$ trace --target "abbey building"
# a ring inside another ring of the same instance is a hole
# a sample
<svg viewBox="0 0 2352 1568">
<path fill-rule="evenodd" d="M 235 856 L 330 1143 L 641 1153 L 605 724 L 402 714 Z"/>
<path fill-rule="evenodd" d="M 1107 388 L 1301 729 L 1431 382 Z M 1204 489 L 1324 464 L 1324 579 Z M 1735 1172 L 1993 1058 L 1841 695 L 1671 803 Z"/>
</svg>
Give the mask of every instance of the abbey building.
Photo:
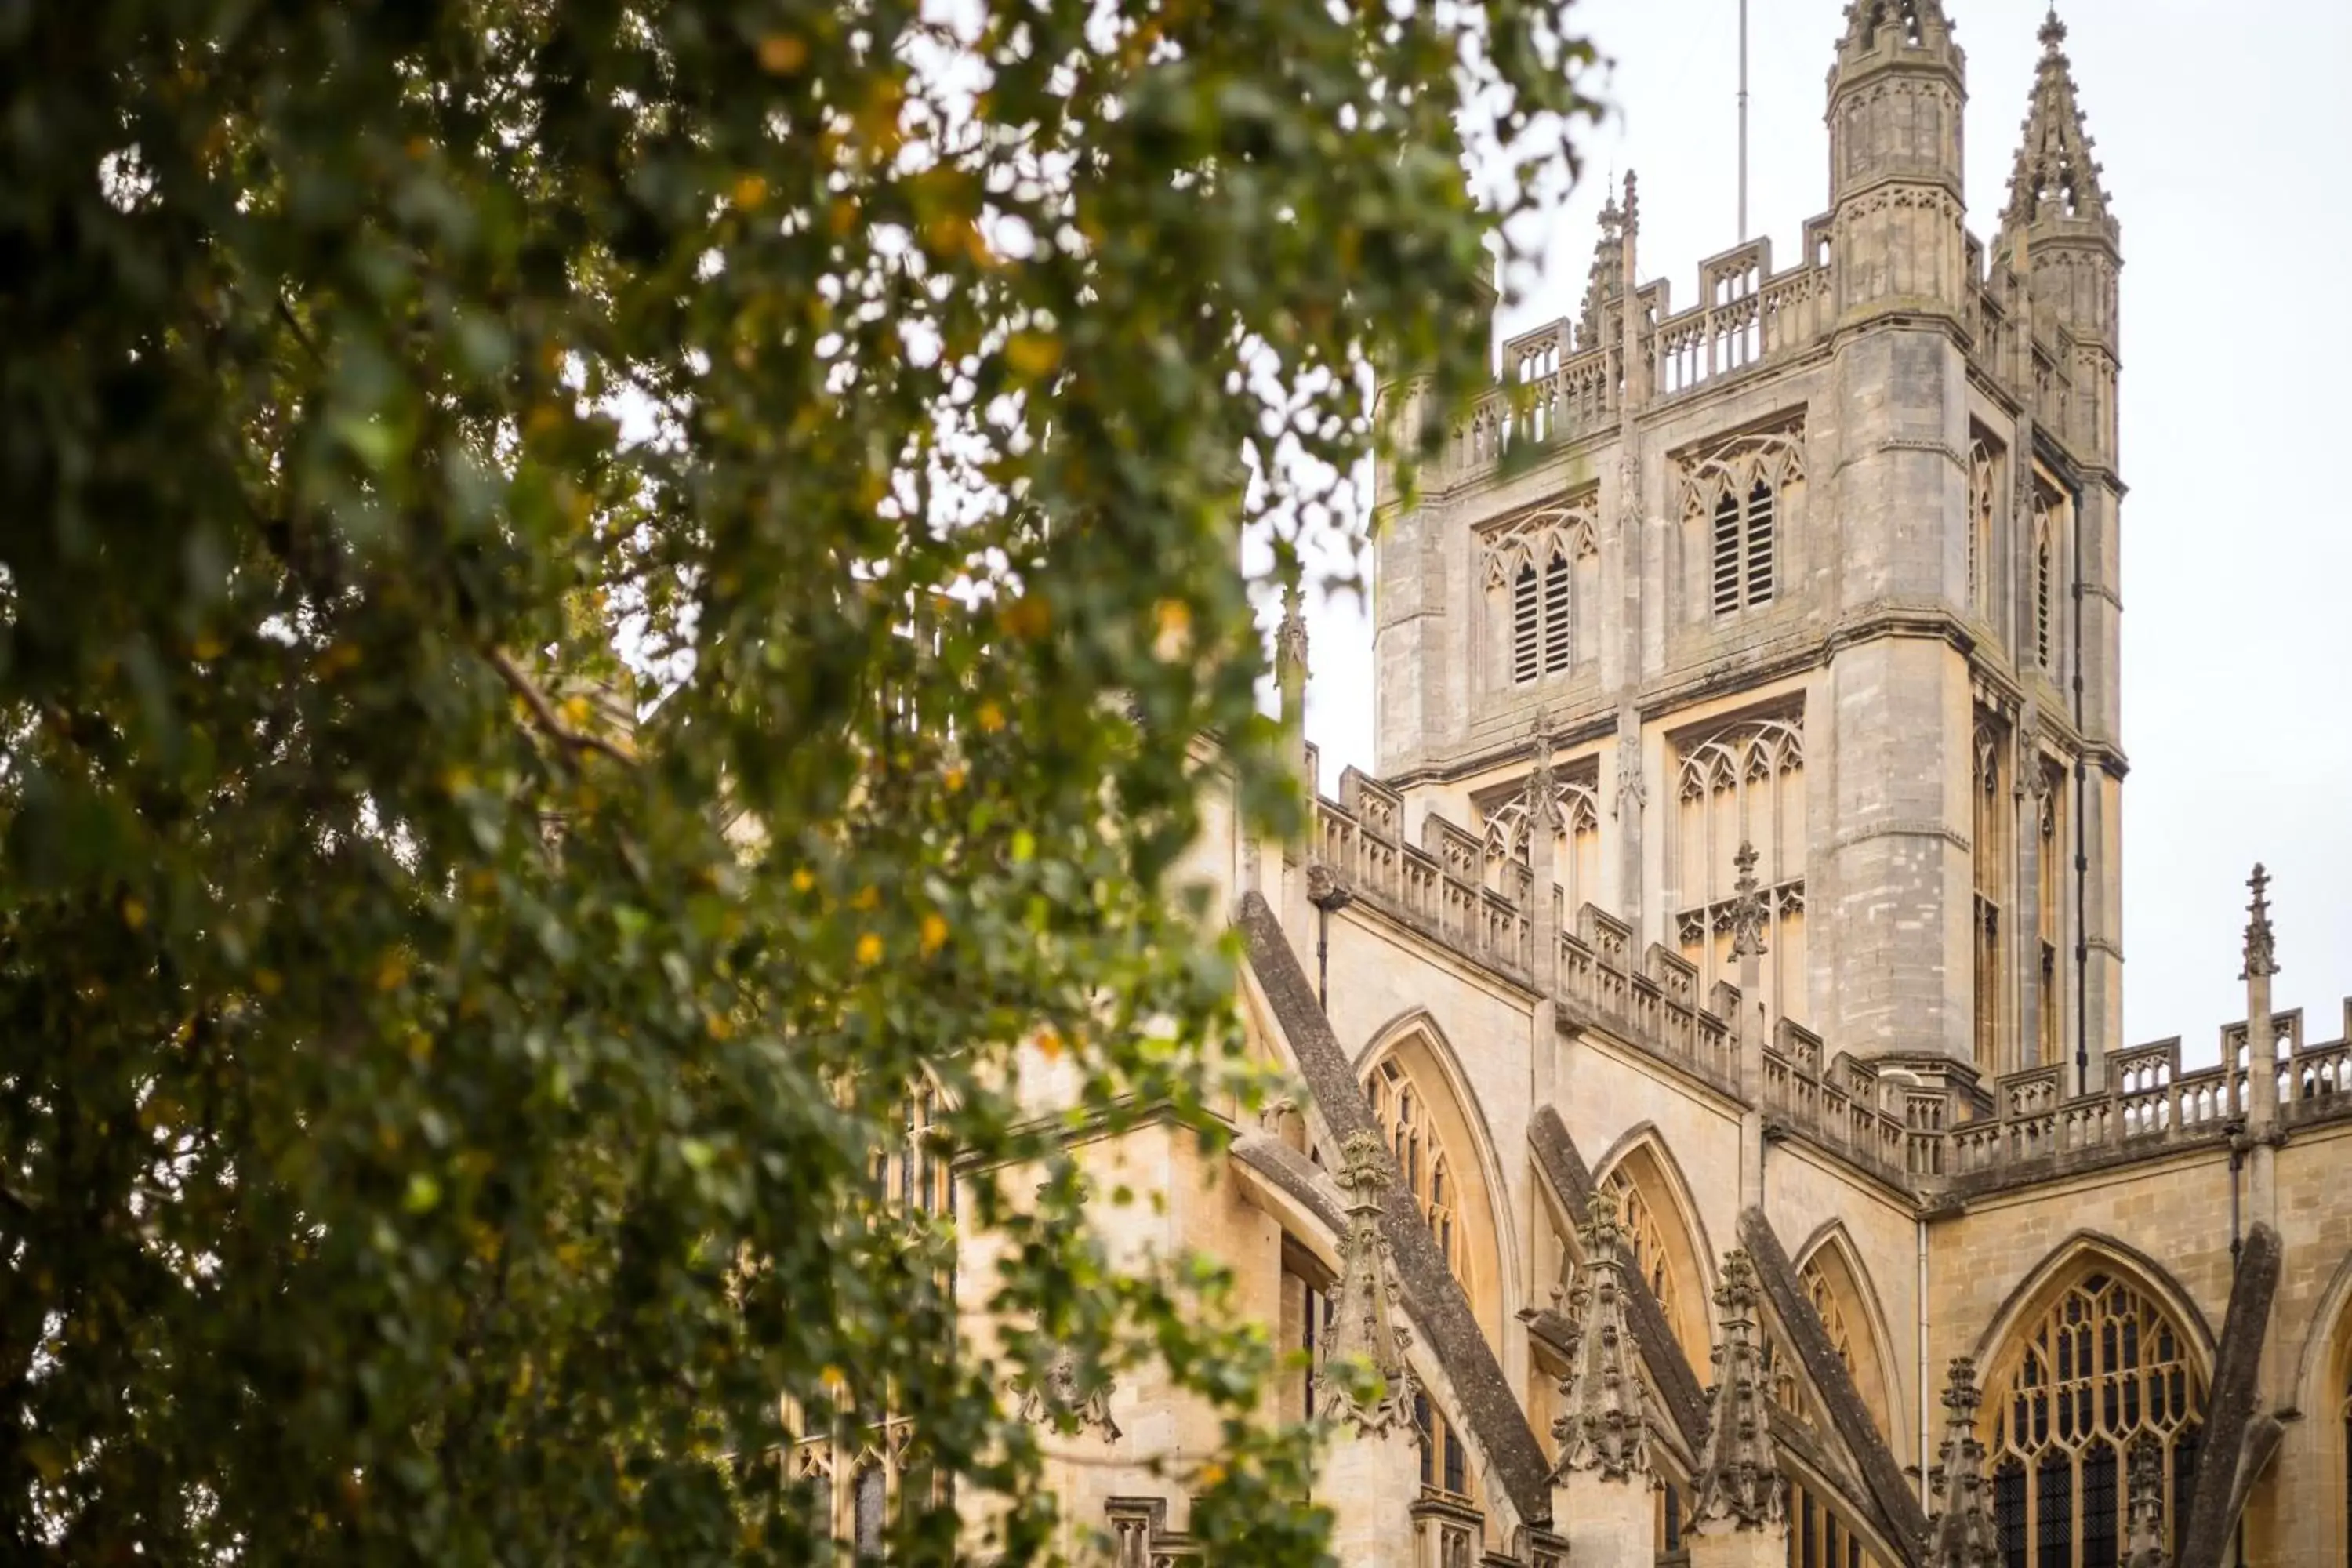
<svg viewBox="0 0 2352 1568">
<path fill-rule="evenodd" d="M 1620 1568 L 1649 1563 L 1814 1568 L 2194 1568 L 2352 1563 L 2352 1052 L 2346 1021 L 2273 1012 L 2275 944 L 2258 870 L 2241 952 L 2248 1004 L 2213 1068 L 2184 1071 L 2180 1043 L 2121 1039 L 2119 241 L 2055 16 L 2047 24 L 2005 208 L 1970 231 L 1961 193 L 1966 62 L 1941 0 L 1864 0 L 1850 7 L 1829 82 L 1830 201 L 1791 258 L 1756 239 L 1704 262 L 1688 302 L 1643 273 L 1636 182 L 1609 206 L 1580 310 L 1503 346 L 1501 383 L 1459 423 L 1409 506 L 1388 498 L 1377 523 L 1377 778 L 1350 771 L 1297 843 L 1211 836 L 1196 857 L 1246 941 L 1244 1004 L 1255 1046 L 1303 1089 L 1213 1159 L 1171 1128 L 1088 1146 L 1088 1165 L 1167 1198 L 1123 1243 L 1214 1250 L 1283 1344 L 1304 1352 L 1279 1413 L 1332 1416 L 1342 1433 L 1321 1484 L 1347 1568 Z M 1183 1496 L 1151 1464 L 1213 1447 L 1213 1426 L 1141 1382 L 1092 1396 L 1058 1481 L 1074 1523 L 1108 1531 L 1137 1568 L 1193 1556 Z M 1386 1376 L 1377 1405 L 1314 1370 L 1331 1354 L 1366 1358 Z M 1297 714 L 1307 658 L 1295 621 L 1280 644 L 1286 703 Z M 1382 389 L 1395 417 L 1424 418 L 1409 378 Z"/>
</svg>

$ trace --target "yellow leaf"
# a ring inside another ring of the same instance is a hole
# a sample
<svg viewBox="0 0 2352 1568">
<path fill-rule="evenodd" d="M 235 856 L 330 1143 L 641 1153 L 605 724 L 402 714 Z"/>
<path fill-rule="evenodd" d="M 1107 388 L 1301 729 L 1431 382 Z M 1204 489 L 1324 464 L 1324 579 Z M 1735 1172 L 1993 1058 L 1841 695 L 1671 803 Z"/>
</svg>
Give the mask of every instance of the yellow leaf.
<svg viewBox="0 0 2352 1568">
<path fill-rule="evenodd" d="M 1226 1474 L 1225 1468 L 1217 1462 L 1212 1461 L 1203 1466 L 1199 1476 L 1199 1484 L 1203 1487 L 1213 1487 L 1222 1482 Z"/>
<path fill-rule="evenodd" d="M 755 211 L 765 203 L 768 192 L 766 182 L 757 174 L 746 174 L 736 179 L 732 192 L 734 205 L 746 212 Z"/>
<path fill-rule="evenodd" d="M 945 789 L 950 794 L 958 793 L 963 788 L 966 782 L 966 774 L 964 769 L 960 766 L 950 766 L 944 773 L 942 781 Z"/>
<path fill-rule="evenodd" d="M 936 952 L 945 942 L 949 934 L 948 921 L 934 910 L 924 914 L 920 928 L 920 943 L 922 952 L 927 956 Z"/>
<path fill-rule="evenodd" d="M 1036 594 L 1025 594 L 1006 604 L 1000 617 L 1009 634 L 1025 640 L 1032 640 L 1045 635 L 1050 626 L 1051 613 L 1049 606 Z"/>
<path fill-rule="evenodd" d="M 422 1031 L 416 1031 L 410 1035 L 406 1043 L 407 1052 L 413 1063 L 420 1067 L 427 1065 L 433 1057 L 434 1042 L 430 1035 Z"/>
<path fill-rule="evenodd" d="M 1179 600 L 1163 599 L 1155 607 L 1157 632 L 1154 646 L 1155 657 L 1163 662 L 1171 662 L 1183 657 L 1191 646 L 1192 614 L 1189 605 Z"/>
<path fill-rule="evenodd" d="M 193 644 L 192 653 L 198 661 L 209 661 L 219 658 L 226 650 L 226 642 L 216 635 L 208 632 L 199 636 Z"/>
<path fill-rule="evenodd" d="M 1057 340 L 1045 334 L 1032 332 L 1016 332 L 1007 342 L 1003 350 L 1007 363 L 1021 376 L 1034 380 L 1046 377 L 1056 368 L 1061 356 L 1061 348 Z"/>
<path fill-rule="evenodd" d="M 856 950 L 856 957 L 859 963 L 869 966 L 878 963 L 884 955 L 884 944 L 878 934 L 869 931 L 859 936 Z"/>
<path fill-rule="evenodd" d="M 561 713 L 566 722 L 575 727 L 584 725 L 590 718 L 593 710 L 590 700 L 586 696 L 575 694 L 566 699 L 562 705 Z"/>
<path fill-rule="evenodd" d="M 828 1392 L 837 1395 L 846 1385 L 846 1377 L 838 1366 L 827 1365 L 821 1370 L 820 1380 Z"/>
<path fill-rule="evenodd" d="M 275 996 L 283 990 L 283 979 L 275 970 L 265 967 L 256 971 L 253 977 L 256 989 L 266 996 Z"/>
<path fill-rule="evenodd" d="M 380 991 L 388 992 L 397 989 L 405 982 L 408 974 L 408 963 L 405 956 L 396 951 L 386 954 L 381 962 L 375 975 L 375 984 Z"/>
<path fill-rule="evenodd" d="M 732 1033 L 732 1023 L 723 1015 L 715 1011 L 706 1011 L 704 1020 L 707 1034 L 714 1040 L 724 1041 L 730 1038 Z"/>
<path fill-rule="evenodd" d="M 1003 710 L 992 700 L 982 703 L 977 710 L 976 721 L 983 731 L 992 733 L 1002 731 L 1006 723 Z"/>
<path fill-rule="evenodd" d="M 338 643 L 329 647 L 318 659 L 315 666 L 316 672 L 322 678 L 330 678 L 359 664 L 362 656 L 357 647 L 349 643 Z"/>
<path fill-rule="evenodd" d="M 878 907 L 880 897 L 877 888 L 871 883 L 861 888 L 852 900 L 853 908 L 862 910 L 870 910 Z"/>
<path fill-rule="evenodd" d="M 133 931 L 141 930 L 146 922 L 147 911 L 143 902 L 135 897 L 127 897 L 121 901 L 121 913 L 125 924 Z"/>
<path fill-rule="evenodd" d="M 804 894 L 812 890 L 815 883 L 815 878 L 810 870 L 803 867 L 794 870 L 791 879 L 792 888 L 797 892 Z"/>
<path fill-rule="evenodd" d="M 1065 1043 L 1058 1031 L 1047 1026 L 1038 1031 L 1034 1042 L 1039 1052 L 1049 1059 L 1057 1059 L 1065 1048 Z"/>
<path fill-rule="evenodd" d="M 805 63 L 808 56 L 808 47 L 803 40 L 793 35 L 779 33 L 768 35 L 761 40 L 758 50 L 761 68 L 771 75 L 786 76 L 798 72 Z"/>
</svg>

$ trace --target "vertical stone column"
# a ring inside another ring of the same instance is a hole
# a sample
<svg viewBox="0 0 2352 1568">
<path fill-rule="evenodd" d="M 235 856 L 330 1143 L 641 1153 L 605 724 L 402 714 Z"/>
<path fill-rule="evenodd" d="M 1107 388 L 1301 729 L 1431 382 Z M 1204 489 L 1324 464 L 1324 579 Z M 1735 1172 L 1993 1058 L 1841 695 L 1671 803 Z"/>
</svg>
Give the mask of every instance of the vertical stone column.
<svg viewBox="0 0 2352 1568">
<path fill-rule="evenodd" d="M 1737 876 L 1733 913 L 1733 951 L 1739 963 L 1740 1012 L 1738 1021 L 1738 1087 L 1741 1100 L 1738 1213 L 1764 1205 L 1764 1079 L 1762 1057 L 1764 1043 L 1759 962 L 1766 951 L 1765 935 L 1766 913 L 1756 872 L 1759 856 L 1752 843 L 1743 840 L 1736 858 Z"/>
<path fill-rule="evenodd" d="M 1529 1088 L 1534 1104 L 1550 1103 L 1555 1095 L 1559 1032 L 1557 1019 L 1560 918 L 1557 894 L 1557 842 L 1567 828 L 1567 815 L 1553 763 L 1553 746 L 1547 710 L 1538 710 L 1534 721 L 1533 763 L 1517 814 L 1520 832 L 1525 834 L 1530 871 L 1530 907 L 1527 911 L 1532 948 L 1530 972 L 1538 997 L 1531 1014 Z"/>
<path fill-rule="evenodd" d="M 1596 1191 L 1580 1231 L 1583 1255 L 1569 1296 L 1569 1314 L 1575 1336 L 1569 1375 L 1559 1383 L 1564 1412 L 1552 1425 L 1560 1453 L 1552 1478 L 1552 1528 L 1568 1542 L 1568 1561 L 1579 1568 L 1649 1568 L 1654 1560 L 1654 1486 L 1644 1396 L 1635 1368 L 1639 1352 L 1624 1319 L 1623 1234 L 1615 1200 L 1604 1191 Z"/>
<path fill-rule="evenodd" d="M 1334 1556 L 1348 1568 L 1413 1568 L 1413 1533 L 1408 1508 L 1419 1497 L 1419 1459 L 1413 1410 L 1414 1383 L 1402 1353 L 1403 1341 L 1394 1320 L 1389 1276 L 1392 1266 L 1380 1224 L 1391 1166 L 1380 1135 L 1361 1129 L 1342 1140 L 1339 1184 L 1349 1193 L 1348 1220 L 1318 1414 L 1337 1426 L 1339 1433 L 1322 1470 L 1322 1498 L 1334 1511 L 1330 1542 Z"/>
<path fill-rule="evenodd" d="M 2000 1568 L 2001 1559 L 1983 1468 L 1986 1454 L 1975 1433 L 1980 1396 L 1975 1384 L 1974 1358 L 1963 1356 L 1950 1362 L 1948 1384 L 1942 1401 L 1946 1413 L 1946 1430 L 1937 1465 L 1929 1479 L 1941 1504 L 1934 1521 L 1925 1568 Z"/>
<path fill-rule="evenodd" d="M 1754 1268 L 1744 1249 L 1727 1255 L 1715 1299 L 1724 1335 L 1712 1352 L 1716 1380 L 1710 1394 L 1709 1430 L 1693 1484 L 1693 1507 L 1686 1537 L 1691 1568 L 1783 1568 L 1789 1550 L 1785 1489 L 1769 1431 L 1770 1397 L 1764 1380 L 1758 1316 L 1759 1295 Z"/>
<path fill-rule="evenodd" d="M 1275 663 L 1281 706 L 1284 759 L 1297 790 L 1303 816 L 1298 836 L 1287 844 L 1270 842 L 1260 851 L 1265 893 L 1277 912 L 1296 951 L 1305 953 L 1314 943 L 1315 917 L 1308 900 L 1307 871 L 1316 847 L 1314 812 L 1318 781 L 1313 776 L 1306 738 L 1307 699 L 1309 679 L 1309 647 L 1299 584 L 1294 581 L 1285 586 L 1283 616 L 1276 631 Z"/>
<path fill-rule="evenodd" d="M 2264 867 L 2257 863 L 2247 883 L 2252 892 L 2241 977 L 2247 984 L 2247 1082 L 2243 1107 L 2249 1181 L 2246 1222 L 2277 1226 L 2276 1148 L 2280 1141 L 2278 1089 L 2273 1016 L 2272 980 L 2277 972 L 2274 937 L 2270 921 L 2266 893 L 2269 878 Z"/>
<path fill-rule="evenodd" d="M 2143 1432 L 2129 1452 L 2124 1568 L 2171 1568 L 2172 1560 L 2165 1529 L 2162 1447 L 2151 1436 Z"/>
</svg>

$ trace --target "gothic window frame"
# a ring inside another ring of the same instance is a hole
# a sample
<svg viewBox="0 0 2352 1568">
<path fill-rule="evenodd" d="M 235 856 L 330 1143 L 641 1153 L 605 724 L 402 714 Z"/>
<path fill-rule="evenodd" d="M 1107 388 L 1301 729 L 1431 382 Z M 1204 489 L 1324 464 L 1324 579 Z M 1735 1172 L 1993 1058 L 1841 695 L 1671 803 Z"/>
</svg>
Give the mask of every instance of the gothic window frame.
<svg viewBox="0 0 2352 1568">
<path fill-rule="evenodd" d="M 1984 1385 L 1988 1393 L 1979 1419 L 1992 1485 L 1996 1528 L 2007 1562 L 2031 1561 L 2035 1568 L 2083 1568 L 2125 1539 L 2127 1468 L 2133 1446 L 2147 1436 L 2163 1445 L 2167 1531 L 2178 1551 L 2195 1454 L 2207 1417 L 2210 1374 L 2196 1333 L 2161 1292 L 2116 1260 L 2095 1253 L 2084 1256 L 2036 1293 L 2033 1302 L 2011 1326 Z"/>
<path fill-rule="evenodd" d="M 1990 616 L 1990 588 L 1992 580 L 1996 514 L 2000 488 L 1999 450 L 1981 437 L 1972 440 L 1969 456 L 1969 484 L 1966 550 L 1965 602 L 1970 614 L 1986 618 Z"/>
<path fill-rule="evenodd" d="M 2008 1013 L 2014 984 L 2010 973 L 2011 923 L 2015 907 L 2013 825 L 2014 807 L 2009 800 L 2007 736 L 1996 721 L 1980 714 L 1973 729 L 1971 754 L 1972 968 L 1972 1036 L 1976 1066 L 1988 1078 L 2020 1068 Z"/>
<path fill-rule="evenodd" d="M 1740 841 L 1751 842 L 1759 852 L 1758 874 L 1768 911 L 1766 981 L 1782 1014 L 1797 1017 L 1804 983 L 1801 967 L 1785 963 L 1782 938 L 1805 911 L 1807 854 L 1803 818 L 1805 744 L 1801 710 L 1779 716 L 1752 714 L 1720 722 L 1696 740 L 1679 743 L 1674 822 L 1667 846 L 1668 882 L 1677 947 L 1699 968 L 1702 991 L 1722 975 L 1718 952 L 1729 931 L 1736 896 L 1729 869 Z M 1801 815 L 1793 844 L 1784 830 L 1791 790 Z M 1693 811 L 1699 813 L 1696 849 L 1685 843 Z M 1726 793 L 1731 796 L 1727 823 L 1717 802 Z M 1799 994 L 1793 997 L 1780 987 L 1785 977 Z"/>
<path fill-rule="evenodd" d="M 1563 826 L 1555 832 L 1554 879 L 1567 911 L 1599 898 L 1601 821 L 1597 758 L 1586 757 L 1566 763 L 1555 780 Z M 1531 865 L 1529 814 L 1524 778 L 1510 786 L 1507 797 L 1489 809 L 1480 807 L 1484 831 L 1483 846 L 1490 870 L 1506 874 L 1490 884 L 1507 896 L 1516 896 L 1523 883 L 1507 873 L 1511 868 L 1524 869 Z M 1594 864 L 1589 879 L 1584 868 L 1584 850 L 1591 848 Z"/>
<path fill-rule="evenodd" d="M 1532 685 L 1571 673 L 1579 661 L 1577 642 L 1583 630 L 1577 579 L 1579 563 L 1598 557 L 1598 494 L 1589 494 L 1561 505 L 1539 508 L 1482 531 L 1477 539 L 1483 584 L 1501 685 L 1508 689 Z"/>
<path fill-rule="evenodd" d="M 1680 480 L 1683 516 L 1706 568 L 1702 598 L 1710 619 L 1722 620 L 1750 610 L 1766 608 L 1785 597 L 1788 527 L 1805 474 L 1801 427 L 1736 436 L 1683 461 Z"/>
</svg>

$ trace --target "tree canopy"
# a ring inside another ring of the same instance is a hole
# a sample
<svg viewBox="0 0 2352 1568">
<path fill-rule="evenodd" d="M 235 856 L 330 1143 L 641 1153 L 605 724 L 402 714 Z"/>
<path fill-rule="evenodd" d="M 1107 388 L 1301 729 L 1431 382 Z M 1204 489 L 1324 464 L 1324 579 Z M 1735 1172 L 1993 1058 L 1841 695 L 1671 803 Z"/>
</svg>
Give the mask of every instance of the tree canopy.
<svg viewBox="0 0 2352 1568">
<path fill-rule="evenodd" d="M 1258 822 L 1279 826 L 1293 802 L 1258 714 L 1262 654 L 1235 547 L 1244 529 L 1318 527 L 1380 438 L 1365 403 L 1377 366 L 1411 365 L 1442 408 L 1486 381 L 1486 244 L 1564 151 L 1589 58 L 1554 0 L 103 0 L 0 5 L 0 1551 L 16 1562 L 796 1562 L 825 1555 L 824 1501 L 794 1484 L 779 1448 L 884 1412 L 939 1486 L 907 1489 L 894 1555 L 949 1561 L 956 1497 L 1005 1500 L 991 1553 L 1049 1553 L 1036 1429 L 1004 1387 L 1071 1346 L 1083 1378 L 1144 1359 L 1229 1416 L 1229 1451 L 1181 1479 L 1222 1556 L 1313 1562 L 1303 1435 L 1259 1419 L 1263 1334 L 1231 1320 L 1216 1269 L 1110 1270 L 1055 1130 L 1024 1123 L 1004 1086 L 1013 1052 L 1044 1044 L 1082 1083 L 1083 1110 L 1168 1115 L 1217 1135 L 1217 1105 L 1247 1092 L 1221 913 L 1169 896 L 1168 874 L 1196 830 L 1205 735 Z M 996 1229 L 1006 1262 L 952 1285 L 966 1304 L 1019 1327 L 995 1357 L 960 1355 L 950 1287 L 957 1227 Z M 966 1180 L 950 1215 L 880 1181 L 894 1150 Z M 1475 202 L 1465 137 L 1504 149 L 1498 195 Z M 908 1095 L 936 1108 L 909 1150 Z"/>
</svg>

